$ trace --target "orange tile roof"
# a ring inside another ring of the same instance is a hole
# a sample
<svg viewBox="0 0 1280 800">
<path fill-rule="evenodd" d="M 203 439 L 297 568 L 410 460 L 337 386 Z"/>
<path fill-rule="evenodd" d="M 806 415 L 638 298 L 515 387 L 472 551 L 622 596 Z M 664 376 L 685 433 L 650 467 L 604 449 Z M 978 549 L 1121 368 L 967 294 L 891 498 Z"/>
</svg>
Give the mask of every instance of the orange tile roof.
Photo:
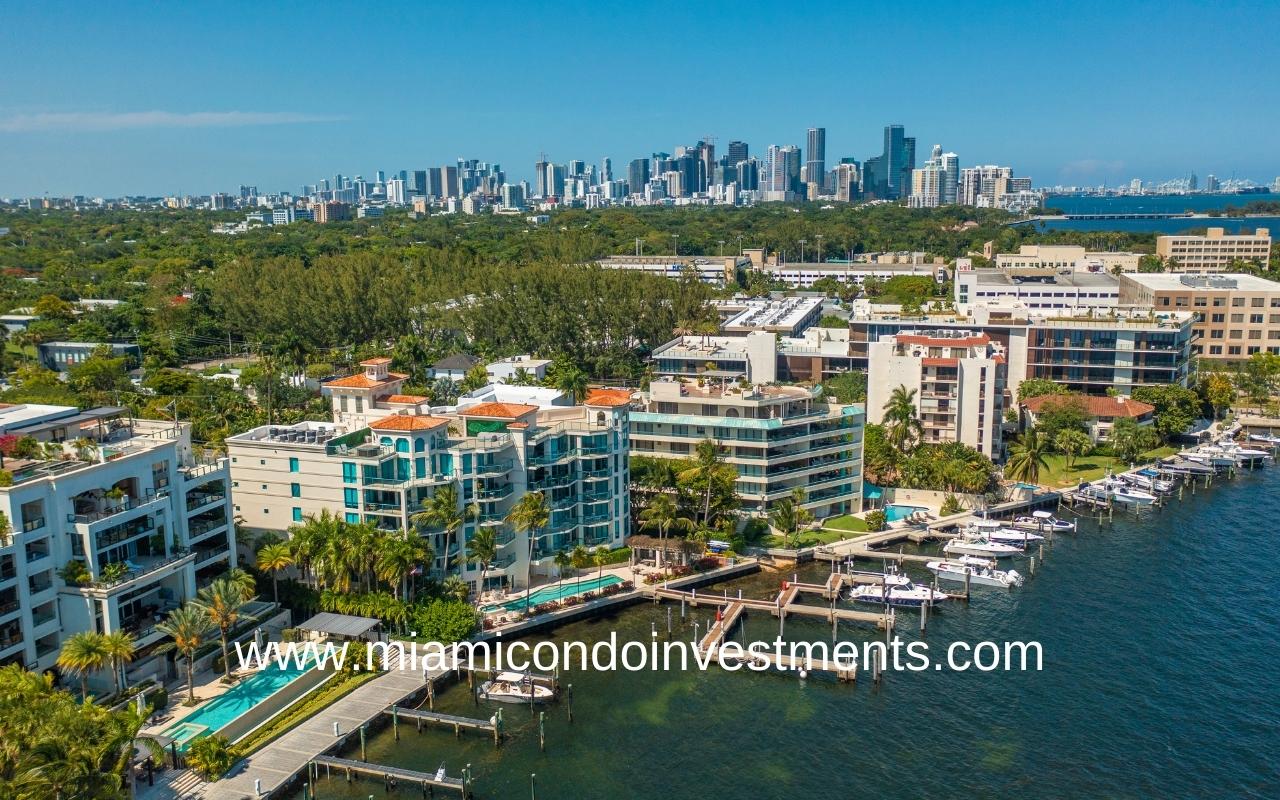
<svg viewBox="0 0 1280 800">
<path fill-rule="evenodd" d="M 496 418 L 516 419 L 538 410 L 537 406 L 514 403 L 488 402 L 458 410 L 459 416 L 474 416 Z"/>
<path fill-rule="evenodd" d="M 594 389 L 589 391 L 585 401 L 585 405 L 592 406 L 625 406 L 630 404 L 632 394 L 630 390 L 622 389 Z"/>
<path fill-rule="evenodd" d="M 398 404 L 418 404 L 426 402 L 430 399 L 425 396 L 401 394 L 394 394 L 384 398 L 384 402 Z"/>
<path fill-rule="evenodd" d="M 1080 402 L 1087 414 L 1093 417 L 1108 419 L 1127 417 L 1138 417 L 1154 412 L 1155 406 L 1129 398 L 1083 395 L 1043 395 L 1021 401 L 1021 405 L 1027 408 L 1034 414 L 1040 413 L 1046 405 L 1063 402 Z"/>
<path fill-rule="evenodd" d="M 360 365 L 365 366 L 376 366 L 391 363 L 392 358 L 386 357 L 377 357 L 369 359 L 360 362 Z"/>
<path fill-rule="evenodd" d="M 361 373 L 326 382 L 325 386 L 344 388 L 361 388 L 370 389 L 379 387 L 396 380 L 405 380 L 409 375 L 398 373 L 388 373 L 388 378 L 384 380 L 371 379 L 366 375 Z"/>
<path fill-rule="evenodd" d="M 922 359 L 922 365 L 927 367 L 931 366 L 940 367 L 954 367 L 958 365 L 960 359 L 954 358 L 932 357 L 926 357 Z"/>
<path fill-rule="evenodd" d="M 408 415 L 400 414 L 386 417 L 371 423 L 369 427 L 375 430 L 408 431 L 429 430 L 449 423 L 449 419 L 440 417 Z"/>
</svg>

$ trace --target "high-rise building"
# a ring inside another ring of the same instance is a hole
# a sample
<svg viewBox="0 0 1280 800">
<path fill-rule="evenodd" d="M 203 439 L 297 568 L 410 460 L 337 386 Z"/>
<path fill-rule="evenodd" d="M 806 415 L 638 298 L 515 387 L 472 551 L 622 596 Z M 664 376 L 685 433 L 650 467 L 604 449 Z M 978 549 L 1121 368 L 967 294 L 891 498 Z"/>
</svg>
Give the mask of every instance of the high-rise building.
<svg viewBox="0 0 1280 800">
<path fill-rule="evenodd" d="M 443 196 L 447 198 L 451 197 L 456 198 L 462 195 L 461 181 L 459 170 L 457 166 L 445 166 L 441 168 L 442 172 Z"/>
<path fill-rule="evenodd" d="M 696 147 L 696 154 L 698 158 L 698 173 L 697 178 L 698 192 L 706 192 L 711 181 L 711 176 L 715 167 L 715 148 L 712 142 L 699 141 Z"/>
<path fill-rule="evenodd" d="M 905 137 L 903 126 L 899 124 L 892 124 L 884 127 L 884 141 L 882 155 L 866 159 L 864 174 L 864 186 L 869 193 L 880 199 L 895 200 L 909 195 L 912 175 L 915 165 L 915 138 Z"/>
<path fill-rule="evenodd" d="M 411 194 L 425 195 L 427 191 L 427 174 L 425 170 L 416 170 L 412 172 L 410 184 L 408 190 Z"/>
<path fill-rule="evenodd" d="M 425 194 L 432 198 L 442 198 L 444 195 L 443 180 L 443 174 L 441 168 L 435 167 L 427 169 L 427 184 Z"/>
<path fill-rule="evenodd" d="M 737 181 L 740 189 L 748 191 L 755 191 L 759 189 L 759 161 L 748 158 L 741 161 L 737 162 L 736 167 Z"/>
<path fill-rule="evenodd" d="M 545 171 L 546 175 L 544 182 L 545 196 L 553 196 L 558 197 L 564 194 L 566 175 L 566 169 L 564 165 L 551 163 L 547 163 Z"/>
<path fill-rule="evenodd" d="M 508 209 L 523 209 L 525 205 L 524 189 L 522 184 L 504 184 L 501 188 L 501 193 L 502 205 Z"/>
<path fill-rule="evenodd" d="M 540 160 L 535 163 L 535 188 L 534 192 L 536 197 L 547 197 L 548 195 L 546 180 L 548 163 L 544 160 Z"/>
<path fill-rule="evenodd" d="M 791 192 L 798 193 L 802 192 L 801 177 L 801 156 L 800 149 L 793 145 L 777 146 L 772 144 L 767 151 L 765 191 L 777 193 Z"/>
<path fill-rule="evenodd" d="M 599 179 L 600 184 L 607 184 L 613 180 L 611 158 L 605 157 L 602 161 Z"/>
<path fill-rule="evenodd" d="M 825 184 L 826 173 L 825 158 L 825 128 L 809 128 L 807 132 L 807 149 L 808 157 L 805 162 L 802 180 L 806 183 L 812 183 Z"/>
<path fill-rule="evenodd" d="M 861 178 L 857 163 L 842 163 L 835 166 L 834 172 L 835 196 L 838 201 L 845 202 L 855 202 L 861 194 Z"/>
<path fill-rule="evenodd" d="M 1209 174 L 1205 180 L 1205 192 L 1215 192 L 1219 190 L 1219 181 L 1214 174 Z"/>
<path fill-rule="evenodd" d="M 406 190 L 405 181 L 398 178 L 387 181 L 386 188 L 386 200 L 388 204 L 397 205 L 404 205 L 406 202 Z"/>
<path fill-rule="evenodd" d="M 955 153 L 943 153 L 940 145 L 935 145 L 929 158 L 921 168 L 912 171 L 912 188 L 909 200 L 911 206 L 919 208 L 931 208 L 955 203 L 957 198 L 958 158 Z"/>
<path fill-rule="evenodd" d="M 643 193 L 644 189 L 650 178 L 650 159 L 639 158 L 631 160 L 628 170 L 628 185 L 630 193 L 635 194 Z"/>
<path fill-rule="evenodd" d="M 1007 181 L 1013 179 L 1012 168 L 993 165 L 984 165 L 959 170 L 960 177 L 957 192 L 957 202 L 963 205 L 992 208 L 997 207 L 998 186 L 1008 186 Z"/>
<path fill-rule="evenodd" d="M 726 155 L 728 164 L 735 165 L 748 159 L 749 155 L 749 148 L 747 143 L 735 140 L 730 142 L 727 147 Z"/>
</svg>

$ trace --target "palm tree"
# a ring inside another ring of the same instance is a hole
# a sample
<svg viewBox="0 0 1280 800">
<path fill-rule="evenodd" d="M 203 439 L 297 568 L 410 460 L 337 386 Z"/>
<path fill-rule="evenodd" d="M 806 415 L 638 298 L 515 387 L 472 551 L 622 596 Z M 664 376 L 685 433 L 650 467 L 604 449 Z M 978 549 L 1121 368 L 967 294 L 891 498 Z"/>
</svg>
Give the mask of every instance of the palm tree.
<svg viewBox="0 0 1280 800">
<path fill-rule="evenodd" d="M 407 602 L 409 595 L 408 579 L 422 564 L 429 564 L 433 558 L 432 549 L 429 543 L 416 532 L 406 529 L 397 534 L 381 538 L 376 545 L 376 561 L 375 570 L 377 578 L 387 583 L 401 600 Z"/>
<path fill-rule="evenodd" d="M 450 575 L 444 582 L 442 588 L 442 593 L 447 597 L 451 597 L 457 600 L 462 601 L 467 600 L 470 594 L 470 588 L 466 582 L 458 575 Z"/>
<path fill-rule="evenodd" d="M 558 550 L 554 556 L 554 562 L 557 568 L 558 584 L 558 595 L 562 593 L 563 578 L 567 570 L 572 567 L 572 558 L 569 552 L 562 550 Z"/>
<path fill-rule="evenodd" d="M 75 440 L 72 444 L 77 458 L 82 461 L 90 461 L 97 455 L 98 449 L 96 443 L 87 438 L 81 437 Z"/>
<path fill-rule="evenodd" d="M 576 583 L 575 594 L 580 593 L 581 575 L 581 571 L 590 564 L 590 555 L 584 545 L 578 544 L 573 550 L 570 555 L 571 563 L 577 573 L 577 579 Z"/>
<path fill-rule="evenodd" d="M 714 440 L 708 438 L 701 441 L 696 445 L 693 466 L 679 473 L 679 480 L 693 484 L 705 483 L 705 487 L 702 520 L 703 524 L 709 524 L 711 501 L 716 476 L 724 466 L 719 447 Z"/>
<path fill-rule="evenodd" d="M 1081 430 L 1065 429 L 1057 433 L 1054 439 L 1054 446 L 1064 454 L 1066 466 L 1070 469 L 1076 458 L 1087 453 L 1092 446 L 1091 438 Z"/>
<path fill-rule="evenodd" d="M 278 605 L 278 579 L 279 573 L 294 565 L 294 557 L 287 544 L 280 542 L 268 545 L 259 550 L 257 554 L 257 569 L 271 574 L 273 583 L 273 599 Z"/>
<path fill-rule="evenodd" d="M 639 515 L 639 519 L 648 526 L 655 527 L 659 530 L 661 543 L 659 557 L 659 566 L 666 570 L 666 539 L 671 529 L 686 530 L 693 528 L 693 521 L 680 515 L 677 504 L 671 496 L 666 494 L 660 494 L 653 498 L 646 509 Z"/>
<path fill-rule="evenodd" d="M 108 661 L 112 667 L 118 690 L 123 691 L 126 687 L 125 665 L 133 660 L 136 649 L 134 639 L 127 631 L 118 630 L 103 636 L 101 641 L 103 649 Z"/>
<path fill-rule="evenodd" d="M 220 577 L 230 582 L 238 589 L 242 597 L 242 603 L 246 603 L 254 599 L 256 592 L 256 580 L 253 575 L 238 567 L 232 567 Z"/>
<path fill-rule="evenodd" d="M 515 369 L 509 382 L 512 386 L 530 386 L 536 383 L 535 377 L 525 367 L 519 367 Z"/>
<path fill-rule="evenodd" d="M 588 376 L 577 367 L 571 366 L 560 372 L 556 379 L 555 388 L 560 391 L 572 397 L 576 403 L 581 403 L 585 400 L 589 385 Z"/>
<path fill-rule="evenodd" d="M 63 642 L 57 661 L 58 666 L 70 673 L 80 677 L 82 700 L 88 700 L 88 676 L 104 667 L 109 659 L 103 644 L 102 635 L 95 632 L 84 631 L 73 634 Z"/>
<path fill-rule="evenodd" d="M 165 621 L 157 625 L 157 629 L 173 639 L 175 648 L 184 656 L 186 663 L 188 690 L 188 704 L 192 706 L 195 702 L 193 678 L 193 665 L 195 652 L 201 645 L 207 635 L 214 627 L 207 614 L 200 607 L 189 604 L 170 611 Z"/>
<path fill-rule="evenodd" d="M 226 576 L 215 580 L 199 592 L 192 604 L 204 612 L 212 623 L 219 629 L 224 667 L 224 681 L 231 682 L 232 678 L 229 659 L 228 638 L 230 632 L 240 618 L 239 609 L 246 601 L 242 587 Z"/>
<path fill-rule="evenodd" d="M 481 524 L 468 542 L 466 555 L 468 563 L 478 563 L 481 567 L 481 575 L 479 587 L 480 593 L 484 593 L 488 567 L 497 559 L 498 544 L 497 539 L 497 533 L 493 527 Z"/>
<path fill-rule="evenodd" d="M 890 398 L 883 407 L 883 419 L 886 426 L 886 435 L 889 442 L 901 453 L 909 449 L 909 445 L 918 440 L 923 435 L 923 427 L 918 417 L 915 402 L 916 390 L 901 385 L 892 391 Z"/>
<path fill-rule="evenodd" d="M 450 544 L 455 539 L 470 515 L 468 511 L 464 511 L 461 507 L 457 483 L 451 483 L 437 488 L 431 496 L 422 502 L 421 511 L 411 515 L 410 521 L 418 526 L 440 528 L 445 534 L 446 540 L 445 549 L 447 554 Z M 463 544 L 458 541 L 459 552 Z"/>
<path fill-rule="evenodd" d="M 531 590 L 531 574 L 532 562 L 540 531 L 548 526 L 550 519 L 550 512 L 543 492 L 531 492 L 524 495 L 507 514 L 506 521 L 519 532 L 529 535 L 529 559 L 526 565 L 526 585 L 525 614 L 529 610 Z"/>
<path fill-rule="evenodd" d="M 1047 449 L 1047 443 L 1041 441 L 1036 430 L 1032 427 L 1021 440 L 1010 447 L 1010 456 L 1005 467 L 1006 476 L 1014 480 L 1037 484 L 1042 469 L 1047 470 L 1048 466 L 1045 456 Z"/>
<path fill-rule="evenodd" d="M 803 487 L 795 487 L 790 497 L 780 500 L 775 507 L 774 511 L 770 516 L 770 520 L 775 527 L 782 531 L 784 546 L 791 546 L 800 529 L 812 521 L 814 515 L 802 505 L 806 500 L 806 494 Z"/>
<path fill-rule="evenodd" d="M 603 567 L 609 560 L 607 549 L 603 547 L 599 547 L 592 553 L 592 562 L 597 568 L 597 576 L 598 582 L 602 577 Z"/>
</svg>

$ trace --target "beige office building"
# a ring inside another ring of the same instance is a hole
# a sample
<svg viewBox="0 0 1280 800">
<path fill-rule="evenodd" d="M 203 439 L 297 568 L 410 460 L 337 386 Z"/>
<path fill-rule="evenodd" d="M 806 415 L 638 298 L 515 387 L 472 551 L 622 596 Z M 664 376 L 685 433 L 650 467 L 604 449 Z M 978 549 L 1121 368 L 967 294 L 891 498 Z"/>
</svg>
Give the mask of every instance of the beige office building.
<svg viewBox="0 0 1280 800">
<path fill-rule="evenodd" d="M 1121 304 L 1150 305 L 1158 313 L 1171 311 L 1194 312 L 1192 354 L 1214 360 L 1240 360 L 1258 352 L 1280 353 L 1280 283 L 1247 274 L 1194 275 L 1188 274 L 1144 273 L 1120 276 L 1120 300 Z"/>
<path fill-rule="evenodd" d="M 1227 269 L 1236 261 L 1252 262 L 1266 264 L 1270 256 L 1271 240 L 1268 228 L 1257 228 L 1253 234 L 1226 234 L 1223 227 L 1209 227 L 1204 235 L 1177 235 L 1157 237 L 1156 254 L 1164 263 L 1175 271 L 1196 272 L 1212 272 Z"/>
</svg>

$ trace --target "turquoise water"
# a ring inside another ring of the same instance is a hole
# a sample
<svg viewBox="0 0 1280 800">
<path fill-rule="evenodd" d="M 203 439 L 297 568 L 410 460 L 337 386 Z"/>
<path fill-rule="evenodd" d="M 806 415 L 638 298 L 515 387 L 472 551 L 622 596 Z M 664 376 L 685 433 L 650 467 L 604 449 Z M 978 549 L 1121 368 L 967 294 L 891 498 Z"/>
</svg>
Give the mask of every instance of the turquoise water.
<svg viewBox="0 0 1280 800">
<path fill-rule="evenodd" d="M 703 800 L 723 798 L 1080 798 L 1190 800 L 1209 798 L 1275 798 L 1280 784 L 1280 707 L 1275 698 L 1280 610 L 1274 598 L 1280 543 L 1272 522 L 1280 516 L 1280 468 L 1272 468 L 1215 483 L 1161 509 L 1117 513 L 1111 525 L 1082 519 L 1080 534 L 1056 537 L 1046 560 L 1018 591 L 974 587 L 973 602 L 937 608 L 924 639 L 936 650 L 954 642 L 1038 640 L 1046 653 L 1042 673 L 890 673 L 879 688 L 863 677 L 855 686 L 767 674 L 721 672 L 627 673 L 565 672 L 561 679 L 574 685 L 574 722 L 569 724 L 564 703 L 547 706 L 546 753 L 539 751 L 537 714 L 514 704 L 502 708 L 510 737 L 500 750 L 482 736 L 435 729 L 418 734 L 402 725 L 398 743 L 388 728 L 368 737 L 368 760 L 433 772 L 443 762 L 452 776 L 471 762 L 479 799 L 520 800 L 530 797 L 530 773 L 537 773 L 537 798 Z M 590 643 L 610 637 L 647 641 L 652 625 L 663 632 L 670 607 L 679 633 L 692 638 L 691 618 L 681 624 L 678 607 L 646 604 L 558 630 L 556 638 Z M 347 783 L 336 775 L 319 786 L 324 800 L 418 800 L 421 790 L 404 786 L 387 794 L 376 780 Z M 448 713 L 487 717 L 497 706 L 474 705 L 464 684 L 440 692 L 436 709 Z M 787 574 L 764 573 L 729 585 L 749 596 L 771 597 Z M 786 638 L 830 641 L 831 627 L 816 620 L 788 619 Z M 779 623 L 765 614 L 750 614 L 741 636 L 772 639 Z M 914 612 L 904 612 L 899 633 L 907 640 L 919 639 Z M 840 638 L 863 642 L 877 634 L 841 624 Z M 824 569 L 808 565 L 801 577 L 822 578 Z M 906 566 L 914 578 L 927 575 L 918 565 Z M 1008 565 L 1026 573 L 1025 558 Z"/>
<path fill-rule="evenodd" d="M 579 581 L 566 579 L 562 585 L 551 585 L 534 591 L 527 601 L 524 597 L 504 603 L 499 606 L 489 606 L 487 611 L 499 607 L 512 611 L 524 609 L 526 605 L 533 606 L 543 603 L 559 600 L 576 594 L 583 593 L 622 582 L 622 579 L 614 575 L 598 577 Z"/>
<path fill-rule="evenodd" d="M 896 504 L 889 504 L 884 509 L 886 520 L 892 522 L 902 520 L 919 511 L 927 511 L 928 509 L 924 507 Z"/>
<path fill-rule="evenodd" d="M 310 667 L 299 668 L 294 663 L 284 668 L 274 665 L 263 669 L 233 686 L 227 691 L 202 705 L 164 732 L 165 736 L 176 739 L 184 751 L 189 741 L 202 735 L 214 733 L 306 672 Z"/>
<path fill-rule="evenodd" d="M 1280 202 L 1280 195 L 1271 193 L 1237 195 L 1167 195 L 1100 197 L 1088 196 L 1050 196 L 1045 200 L 1048 207 L 1062 210 L 1066 214 L 1115 214 L 1138 213 L 1180 214 L 1185 212 L 1206 213 L 1231 207 L 1241 209 L 1248 203 L 1257 201 Z M 1224 227 L 1228 233 L 1251 231 L 1256 227 L 1268 227 L 1274 232 L 1280 227 L 1280 217 L 1268 215 L 1255 217 L 1223 216 L 1210 219 L 1102 220 L 1069 220 L 1040 223 L 1043 230 L 1120 231 L 1139 233 L 1172 234 L 1209 227 Z"/>
</svg>

